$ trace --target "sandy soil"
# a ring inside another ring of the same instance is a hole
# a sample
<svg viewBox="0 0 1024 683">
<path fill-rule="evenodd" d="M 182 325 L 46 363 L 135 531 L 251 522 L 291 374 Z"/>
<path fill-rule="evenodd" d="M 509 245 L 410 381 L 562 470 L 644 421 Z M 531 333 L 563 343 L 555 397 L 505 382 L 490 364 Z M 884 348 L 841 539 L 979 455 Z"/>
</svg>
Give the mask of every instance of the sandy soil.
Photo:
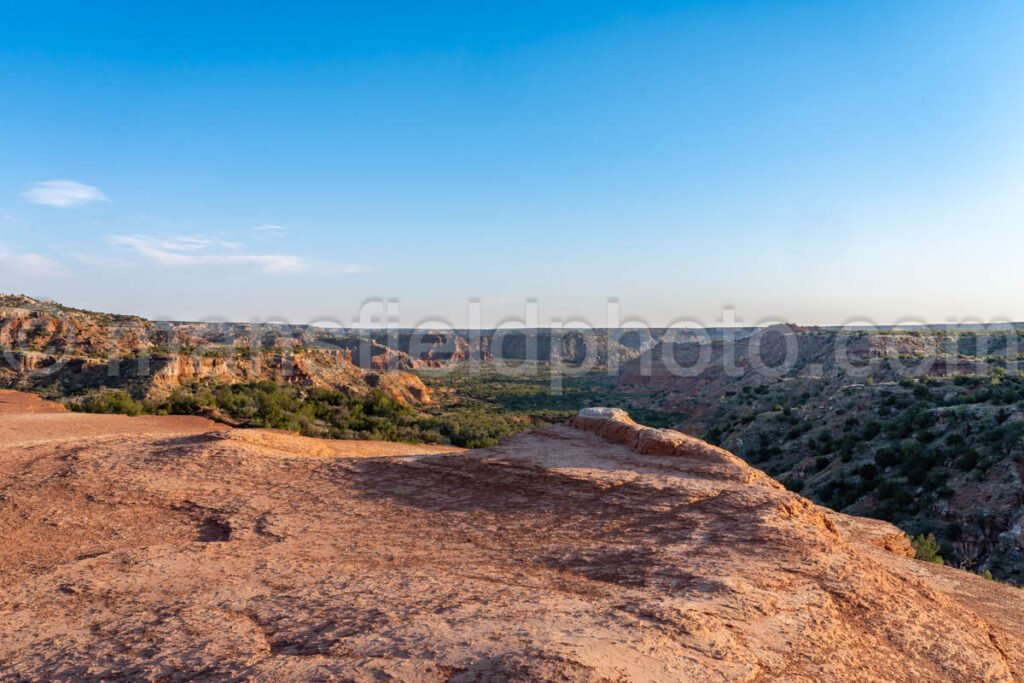
<svg viewBox="0 0 1024 683">
<path fill-rule="evenodd" d="M 900 533 L 883 523 L 846 517 L 816 507 L 719 449 L 679 440 L 664 448 L 653 431 L 604 419 L 522 434 L 492 449 L 446 453 L 398 444 L 328 443 L 273 432 L 233 430 L 194 418 L 125 418 L 61 413 L 5 393 L 0 400 L 0 676 L 7 680 L 681 681 L 1024 681 L 1023 592 L 954 570 L 910 560 Z"/>
</svg>

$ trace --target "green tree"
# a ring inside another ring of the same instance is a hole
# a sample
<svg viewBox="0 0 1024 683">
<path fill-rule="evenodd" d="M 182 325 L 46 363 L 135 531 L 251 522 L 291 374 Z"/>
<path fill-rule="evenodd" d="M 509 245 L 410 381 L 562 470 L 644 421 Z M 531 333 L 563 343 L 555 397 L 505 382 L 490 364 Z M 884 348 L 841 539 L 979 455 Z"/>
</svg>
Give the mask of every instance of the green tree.
<svg viewBox="0 0 1024 683">
<path fill-rule="evenodd" d="M 941 565 L 945 563 L 940 554 L 940 547 L 933 532 L 926 535 L 922 533 L 915 538 L 912 538 L 911 543 L 917 559 Z"/>
</svg>

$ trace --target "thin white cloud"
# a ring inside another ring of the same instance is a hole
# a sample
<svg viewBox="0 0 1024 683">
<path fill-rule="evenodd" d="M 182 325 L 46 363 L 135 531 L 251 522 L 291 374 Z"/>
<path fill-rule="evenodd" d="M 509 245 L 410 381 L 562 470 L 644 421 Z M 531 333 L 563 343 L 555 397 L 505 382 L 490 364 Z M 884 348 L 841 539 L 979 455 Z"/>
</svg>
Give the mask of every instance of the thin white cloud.
<svg viewBox="0 0 1024 683">
<path fill-rule="evenodd" d="M 68 274 L 67 270 L 59 263 L 42 255 L 34 253 L 13 251 L 0 242 L 0 271 L 30 277 L 62 277 Z"/>
<path fill-rule="evenodd" d="M 287 234 L 287 227 L 276 224 L 262 224 L 254 226 L 250 229 L 255 239 L 262 242 L 268 242 L 282 239 Z"/>
<path fill-rule="evenodd" d="M 214 266 L 254 266 L 267 273 L 275 274 L 301 272 L 307 267 L 302 257 L 286 254 L 257 254 L 245 252 L 242 243 L 230 242 L 206 235 L 194 235 L 161 237 L 146 235 L 112 235 L 107 238 L 110 243 L 134 251 L 137 255 L 165 267 Z"/>
<path fill-rule="evenodd" d="M 32 203 L 62 208 L 66 208 L 82 204 L 111 200 L 97 187 L 70 180 L 54 180 L 31 183 L 21 194 L 22 198 Z"/>
<path fill-rule="evenodd" d="M 214 236 L 199 234 L 177 235 L 168 237 L 135 235 L 118 237 L 128 246 L 144 245 L 160 251 L 185 254 L 213 250 L 220 250 L 237 251 L 244 247 L 243 243 L 228 241 Z"/>
<path fill-rule="evenodd" d="M 267 234 L 281 234 L 287 231 L 287 228 L 283 226 L 275 224 L 261 224 L 251 228 L 252 231 Z"/>
</svg>

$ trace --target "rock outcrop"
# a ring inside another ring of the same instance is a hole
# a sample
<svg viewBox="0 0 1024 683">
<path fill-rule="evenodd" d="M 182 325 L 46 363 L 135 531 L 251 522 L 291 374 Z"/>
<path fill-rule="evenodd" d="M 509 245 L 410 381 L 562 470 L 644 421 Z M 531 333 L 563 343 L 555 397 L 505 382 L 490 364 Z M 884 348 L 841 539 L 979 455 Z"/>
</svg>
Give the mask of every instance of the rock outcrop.
<svg viewBox="0 0 1024 683">
<path fill-rule="evenodd" d="M 38 401 L 0 392 L 0 677 L 13 680 L 105 680 L 726 681 L 1015 681 L 1024 679 L 1024 592 L 960 571 L 913 560 L 895 527 L 821 509 L 719 449 L 635 424 L 622 413 L 589 410 L 567 425 L 520 434 L 491 449 L 463 452 L 396 444 L 318 441 L 264 430 L 231 430 L 199 418 L 146 418 L 42 412 Z"/>
<path fill-rule="evenodd" d="M 137 398 L 162 400 L 182 385 L 198 381 L 241 383 L 269 380 L 281 384 L 321 387 L 363 393 L 378 387 L 406 404 L 430 403 L 430 391 L 416 376 L 405 371 L 417 366 L 409 357 L 371 343 L 365 359 L 353 355 L 353 348 L 307 345 L 308 339 L 284 336 L 280 333 L 262 333 L 243 325 L 227 331 L 201 324 L 157 325 L 141 318 L 83 311 L 25 297 L 0 295 L 0 386 L 32 390 L 56 390 L 68 396 L 100 388 L 126 389 Z"/>
<path fill-rule="evenodd" d="M 671 455 L 685 457 L 696 457 L 713 460 L 717 459 L 742 465 L 742 461 L 726 451 L 694 437 L 669 429 L 657 429 L 640 425 L 631 419 L 625 410 L 613 408 L 588 408 L 580 411 L 571 421 L 572 426 L 599 434 L 614 441 L 625 444 L 640 454 L 649 455 Z"/>
</svg>

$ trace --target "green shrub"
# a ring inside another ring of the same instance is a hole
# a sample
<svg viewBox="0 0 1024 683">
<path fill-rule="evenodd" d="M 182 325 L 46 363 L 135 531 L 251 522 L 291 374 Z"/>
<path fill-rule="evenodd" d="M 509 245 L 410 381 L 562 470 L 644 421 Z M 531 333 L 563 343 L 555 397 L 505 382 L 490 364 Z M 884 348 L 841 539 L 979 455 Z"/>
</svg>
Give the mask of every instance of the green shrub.
<svg viewBox="0 0 1024 683">
<path fill-rule="evenodd" d="M 894 448 L 886 446 L 881 448 L 874 454 L 875 465 L 882 469 L 896 465 L 899 460 L 899 455 Z"/>
<path fill-rule="evenodd" d="M 962 471 L 967 472 L 973 470 L 978 464 L 980 459 L 980 455 L 978 451 L 974 449 L 968 449 L 957 461 L 957 467 Z"/>
<path fill-rule="evenodd" d="M 145 405 L 134 399 L 124 390 L 112 390 L 92 395 L 68 404 L 71 410 L 80 412 L 95 413 L 120 414 L 134 416 L 140 415 L 146 412 Z"/>
<path fill-rule="evenodd" d="M 882 425 L 876 421 L 870 421 L 865 427 L 862 434 L 862 438 L 866 441 L 870 441 L 879 435 L 882 430 Z"/>
<path fill-rule="evenodd" d="M 924 561 L 942 565 L 944 561 L 940 554 L 940 547 L 933 532 L 926 535 L 920 534 L 915 538 L 911 538 L 911 544 L 914 549 L 916 558 Z"/>
</svg>

